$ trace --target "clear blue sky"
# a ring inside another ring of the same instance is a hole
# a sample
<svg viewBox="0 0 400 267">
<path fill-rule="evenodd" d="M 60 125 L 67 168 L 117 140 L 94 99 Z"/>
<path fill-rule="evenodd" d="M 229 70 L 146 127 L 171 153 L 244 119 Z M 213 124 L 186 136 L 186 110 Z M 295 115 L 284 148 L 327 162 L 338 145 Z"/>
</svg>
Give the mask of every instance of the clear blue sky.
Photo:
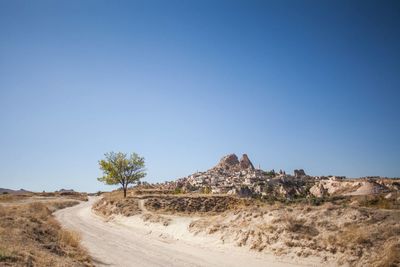
<svg viewBox="0 0 400 267">
<path fill-rule="evenodd" d="M 99 175 L 98 162 L 107 151 L 137 152 L 146 158 L 148 171 L 147 181 L 153 182 L 173 179 L 212 167 L 224 155 L 230 153 L 247 153 L 255 165 L 267 169 L 283 169 L 290 173 L 295 168 L 303 168 L 312 175 L 335 174 L 353 177 L 369 175 L 400 176 L 400 1 L 390 1 L 124 1 L 27 1 L 1 0 L 0 8 L 0 187 L 36 190 L 54 190 L 62 188 L 90 191 L 112 189 L 95 181 Z"/>
</svg>

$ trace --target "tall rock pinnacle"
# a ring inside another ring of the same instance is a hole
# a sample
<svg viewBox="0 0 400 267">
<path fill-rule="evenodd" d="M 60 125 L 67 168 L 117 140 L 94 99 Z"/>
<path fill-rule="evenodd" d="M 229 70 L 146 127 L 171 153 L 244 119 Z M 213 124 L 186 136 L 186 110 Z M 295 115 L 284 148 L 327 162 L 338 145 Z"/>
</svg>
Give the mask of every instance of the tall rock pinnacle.
<svg viewBox="0 0 400 267">
<path fill-rule="evenodd" d="M 239 165 L 239 161 L 237 156 L 234 154 L 230 154 L 228 155 L 223 157 L 220 161 L 216 167 L 222 168 L 225 169 L 232 169 L 238 166 Z"/>
<path fill-rule="evenodd" d="M 240 168 L 243 169 L 249 169 L 254 170 L 254 167 L 252 163 L 248 157 L 247 154 L 243 154 L 241 159 L 240 160 Z"/>
</svg>

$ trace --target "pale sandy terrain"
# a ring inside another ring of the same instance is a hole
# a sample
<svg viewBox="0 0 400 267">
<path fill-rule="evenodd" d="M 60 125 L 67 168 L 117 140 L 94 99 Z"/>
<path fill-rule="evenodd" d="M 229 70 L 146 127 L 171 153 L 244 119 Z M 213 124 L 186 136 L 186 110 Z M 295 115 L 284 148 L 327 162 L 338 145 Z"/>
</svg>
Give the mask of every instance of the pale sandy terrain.
<svg viewBox="0 0 400 267">
<path fill-rule="evenodd" d="M 307 258 L 307 262 L 294 262 L 288 259 L 280 258 L 268 254 L 254 252 L 228 244 L 222 244 L 221 241 L 206 235 L 199 235 L 195 236 L 188 231 L 187 227 L 194 218 L 171 216 L 169 225 L 165 226 L 159 223 L 144 222 L 139 215 L 130 217 L 116 217 L 112 220 L 106 221 L 92 212 L 91 207 L 96 200 L 93 196 L 88 202 L 84 202 L 76 206 L 58 211 L 54 214 L 64 227 L 77 231 L 81 234 L 83 244 L 95 260 L 95 264 L 99 266 L 137 266 L 144 267 L 167 266 L 241 266 L 268 266 L 272 267 L 293 266 L 318 266 L 317 262 Z"/>
</svg>

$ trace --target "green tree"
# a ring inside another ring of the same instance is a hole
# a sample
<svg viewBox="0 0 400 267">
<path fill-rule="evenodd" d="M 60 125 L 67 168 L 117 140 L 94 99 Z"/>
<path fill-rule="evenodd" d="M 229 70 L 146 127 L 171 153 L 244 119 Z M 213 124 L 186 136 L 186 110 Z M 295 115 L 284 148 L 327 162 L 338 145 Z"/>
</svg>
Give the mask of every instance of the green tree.
<svg viewBox="0 0 400 267">
<path fill-rule="evenodd" d="M 127 154 L 119 152 L 117 153 L 113 152 L 105 153 L 105 158 L 99 161 L 100 168 L 103 172 L 103 176 L 97 179 L 100 181 L 108 185 L 115 185 L 119 184 L 122 186 L 125 198 L 126 196 L 127 189 L 129 184 L 133 184 L 138 182 L 142 178 L 146 176 L 145 169 L 145 165 L 144 158 L 133 152 L 128 158 Z"/>
</svg>

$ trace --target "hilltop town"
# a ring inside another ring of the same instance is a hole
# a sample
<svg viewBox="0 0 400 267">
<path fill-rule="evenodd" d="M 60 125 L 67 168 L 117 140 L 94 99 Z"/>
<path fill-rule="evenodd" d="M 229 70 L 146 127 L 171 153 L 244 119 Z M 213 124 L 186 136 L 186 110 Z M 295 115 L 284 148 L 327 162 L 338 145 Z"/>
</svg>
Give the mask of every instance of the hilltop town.
<svg viewBox="0 0 400 267">
<path fill-rule="evenodd" d="M 255 168 L 247 154 L 243 154 L 240 159 L 234 154 L 230 154 L 221 158 L 217 165 L 206 171 L 194 173 L 186 177 L 180 178 L 174 181 L 154 184 L 143 183 L 141 187 L 170 191 L 178 193 L 188 193 L 192 192 L 218 194 L 237 195 L 246 197 L 250 196 L 264 198 L 280 198 L 291 199 L 301 197 L 322 197 L 336 195 L 365 195 L 381 193 L 400 190 L 400 183 L 398 180 L 381 177 L 363 177 L 356 179 L 347 178 L 344 176 L 315 176 L 307 175 L 303 169 L 295 169 L 291 175 L 281 170 L 275 173 L 275 170 L 267 171 Z"/>
</svg>

